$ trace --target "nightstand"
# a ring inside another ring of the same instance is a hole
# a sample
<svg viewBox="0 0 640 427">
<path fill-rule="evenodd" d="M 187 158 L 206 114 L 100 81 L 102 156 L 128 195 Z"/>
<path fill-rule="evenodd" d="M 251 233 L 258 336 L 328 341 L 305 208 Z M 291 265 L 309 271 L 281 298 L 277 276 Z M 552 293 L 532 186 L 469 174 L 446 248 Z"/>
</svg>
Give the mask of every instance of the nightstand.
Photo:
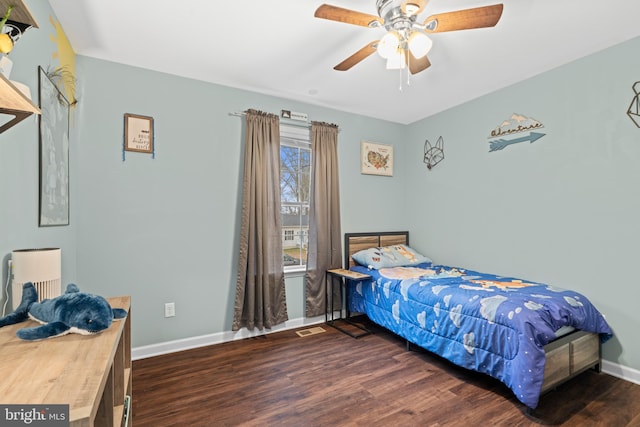
<svg viewBox="0 0 640 427">
<path fill-rule="evenodd" d="M 329 293 L 329 297 L 325 299 L 325 323 L 354 338 L 358 338 L 373 333 L 361 325 L 351 321 L 350 317 L 348 295 L 349 293 L 346 287 L 348 282 L 358 282 L 371 279 L 370 275 L 365 274 L 340 268 L 326 270 L 326 274 L 327 284 L 330 284 L 331 288 Z M 341 296 L 345 309 L 346 317 L 342 317 L 343 306 L 339 307 L 340 315 L 336 319 L 335 314 L 333 301 L 334 283 L 334 278 L 339 279 Z M 361 333 L 355 334 L 335 323 L 337 321 L 342 321 L 362 331 Z M 330 303 L 327 301 L 330 299 Z"/>
</svg>

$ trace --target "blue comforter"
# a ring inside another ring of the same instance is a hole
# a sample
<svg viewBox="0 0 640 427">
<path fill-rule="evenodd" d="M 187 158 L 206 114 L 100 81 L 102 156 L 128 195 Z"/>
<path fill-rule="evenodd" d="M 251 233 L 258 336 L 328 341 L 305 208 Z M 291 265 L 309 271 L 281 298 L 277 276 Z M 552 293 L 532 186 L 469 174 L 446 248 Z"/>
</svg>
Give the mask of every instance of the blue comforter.
<svg viewBox="0 0 640 427">
<path fill-rule="evenodd" d="M 349 288 L 350 311 L 367 313 L 370 319 L 412 342 L 447 359 L 460 366 L 490 375 L 506 384 L 525 405 L 531 408 L 537 407 L 544 376 L 545 360 L 544 346 L 556 338 L 556 331 L 565 326 L 600 334 L 603 342 L 612 336 L 612 332 L 604 318 L 586 297 L 576 292 L 548 285 L 444 266 L 423 264 L 415 267 L 400 267 L 372 270 L 358 265 L 352 269 L 372 276 L 374 280 L 359 282 Z"/>
</svg>

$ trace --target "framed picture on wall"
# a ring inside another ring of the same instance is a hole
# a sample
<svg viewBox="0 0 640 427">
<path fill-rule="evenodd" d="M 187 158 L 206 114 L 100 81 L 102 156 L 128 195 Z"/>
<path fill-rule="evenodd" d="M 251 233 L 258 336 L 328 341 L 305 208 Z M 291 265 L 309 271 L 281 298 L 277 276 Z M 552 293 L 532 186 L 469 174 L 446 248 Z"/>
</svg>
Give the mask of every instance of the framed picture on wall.
<svg viewBox="0 0 640 427">
<path fill-rule="evenodd" d="M 374 175 L 393 176 L 393 146 L 389 145 L 379 144 L 366 141 L 361 141 L 361 173 Z"/>
<path fill-rule="evenodd" d="M 129 151 L 147 153 L 153 154 L 153 118 L 148 116 L 144 116 L 126 113 L 125 115 L 125 133 L 124 150 Z"/>
<path fill-rule="evenodd" d="M 69 224 L 69 102 L 47 74 L 43 68 L 39 66 L 39 98 L 41 114 L 39 118 L 39 169 L 40 175 L 39 188 L 39 226 L 57 226 Z"/>
</svg>

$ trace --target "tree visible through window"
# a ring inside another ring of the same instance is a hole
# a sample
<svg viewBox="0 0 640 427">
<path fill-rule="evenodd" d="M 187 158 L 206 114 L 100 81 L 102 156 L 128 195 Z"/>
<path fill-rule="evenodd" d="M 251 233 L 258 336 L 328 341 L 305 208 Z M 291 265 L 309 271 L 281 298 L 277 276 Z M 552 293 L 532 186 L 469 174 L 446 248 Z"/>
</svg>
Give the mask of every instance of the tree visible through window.
<svg viewBox="0 0 640 427">
<path fill-rule="evenodd" d="M 282 125 L 280 131 L 281 135 L 280 154 L 280 176 L 282 227 L 283 257 L 285 271 L 299 270 L 306 266 L 308 238 L 309 214 L 310 173 L 311 155 L 309 129 Z"/>
</svg>

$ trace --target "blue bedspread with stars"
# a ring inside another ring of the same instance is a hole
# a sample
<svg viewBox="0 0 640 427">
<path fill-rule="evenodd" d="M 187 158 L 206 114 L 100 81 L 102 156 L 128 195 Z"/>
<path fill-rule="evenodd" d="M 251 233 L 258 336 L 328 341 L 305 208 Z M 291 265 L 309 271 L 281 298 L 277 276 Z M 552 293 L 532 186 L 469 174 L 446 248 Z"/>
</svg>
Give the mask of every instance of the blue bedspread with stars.
<svg viewBox="0 0 640 427">
<path fill-rule="evenodd" d="M 576 292 L 549 285 L 445 266 L 421 265 L 414 267 L 398 267 L 375 270 L 357 265 L 351 269 L 373 276 L 372 280 L 353 283 L 349 288 L 350 311 L 365 313 L 371 320 L 414 343 L 447 359 L 460 366 L 487 374 L 501 381 L 509 387 L 520 401 L 530 408 L 537 408 L 544 376 L 545 360 L 544 346 L 556 338 L 556 331 L 565 326 L 600 334 L 602 343 L 612 336 L 612 331 L 603 316 L 586 297 Z"/>
</svg>

